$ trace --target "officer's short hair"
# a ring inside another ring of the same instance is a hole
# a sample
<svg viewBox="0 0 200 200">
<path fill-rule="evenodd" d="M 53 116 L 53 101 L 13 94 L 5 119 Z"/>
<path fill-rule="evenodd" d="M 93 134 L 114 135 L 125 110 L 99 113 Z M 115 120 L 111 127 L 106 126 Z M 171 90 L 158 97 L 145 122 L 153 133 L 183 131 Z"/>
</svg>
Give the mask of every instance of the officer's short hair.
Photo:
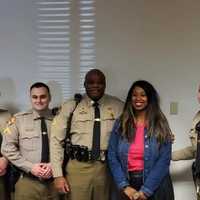
<svg viewBox="0 0 200 200">
<path fill-rule="evenodd" d="M 102 77 L 103 80 L 106 84 L 106 78 L 104 74 L 101 70 L 95 68 L 90 70 L 86 73 L 84 83 L 85 85 L 87 81 L 89 76 L 92 74 L 95 74 Z"/>
<path fill-rule="evenodd" d="M 30 88 L 30 92 L 31 92 L 33 88 L 38 88 L 42 87 L 46 88 L 50 96 L 50 90 L 48 86 L 49 85 L 44 84 L 46 83 L 41 82 L 37 82 L 33 84 L 32 84 Z"/>
</svg>

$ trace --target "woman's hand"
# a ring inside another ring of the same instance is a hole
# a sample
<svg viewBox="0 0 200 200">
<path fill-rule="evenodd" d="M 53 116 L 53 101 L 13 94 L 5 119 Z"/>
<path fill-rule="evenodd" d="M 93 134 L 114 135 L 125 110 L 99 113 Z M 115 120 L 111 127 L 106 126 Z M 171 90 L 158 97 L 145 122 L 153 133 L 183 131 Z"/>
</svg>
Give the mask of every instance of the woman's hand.
<svg viewBox="0 0 200 200">
<path fill-rule="evenodd" d="M 139 196 L 138 200 L 147 200 L 147 196 L 142 192 L 140 192 L 142 191 L 138 192 L 138 196 Z"/>
<path fill-rule="evenodd" d="M 132 187 L 130 186 L 126 186 L 128 187 L 125 187 L 123 191 L 127 197 L 131 200 L 135 200 L 136 194 L 138 193 L 137 190 L 136 190 Z"/>
</svg>

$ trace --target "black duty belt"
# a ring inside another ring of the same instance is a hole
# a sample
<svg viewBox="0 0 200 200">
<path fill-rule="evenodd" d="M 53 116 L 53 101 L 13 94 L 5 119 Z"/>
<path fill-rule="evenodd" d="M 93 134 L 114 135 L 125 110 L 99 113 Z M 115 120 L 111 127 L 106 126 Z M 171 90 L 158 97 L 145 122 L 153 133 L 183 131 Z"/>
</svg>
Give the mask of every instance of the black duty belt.
<svg viewBox="0 0 200 200">
<path fill-rule="evenodd" d="M 44 184 L 47 184 L 53 182 L 53 177 L 49 178 L 50 179 L 46 179 L 40 178 L 35 176 L 30 173 L 23 173 L 22 176 L 30 178 L 30 179 L 38 181 Z"/>
<path fill-rule="evenodd" d="M 100 155 L 96 160 L 92 159 L 92 151 L 89 150 L 88 147 L 79 145 L 72 145 L 69 152 L 68 151 L 69 158 L 73 160 L 74 159 L 79 160 L 77 161 L 83 162 L 96 161 L 105 162 L 107 158 L 107 150 L 100 150 Z"/>
</svg>

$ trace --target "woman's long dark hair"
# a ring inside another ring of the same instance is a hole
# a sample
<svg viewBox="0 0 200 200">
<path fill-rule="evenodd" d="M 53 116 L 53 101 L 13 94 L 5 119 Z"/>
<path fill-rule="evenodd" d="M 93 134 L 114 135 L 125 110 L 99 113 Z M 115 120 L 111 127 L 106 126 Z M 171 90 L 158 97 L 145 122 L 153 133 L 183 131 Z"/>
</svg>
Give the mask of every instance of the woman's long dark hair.
<svg viewBox="0 0 200 200">
<path fill-rule="evenodd" d="M 139 87 L 143 89 L 145 92 L 147 97 L 148 103 L 147 107 L 145 108 L 146 110 L 146 116 L 148 135 L 150 137 L 154 135 L 159 143 L 162 143 L 170 139 L 171 135 L 171 131 L 167 120 L 160 108 L 160 101 L 159 96 L 157 92 L 153 86 L 148 82 L 144 80 L 139 80 L 135 82 L 134 82 L 129 90 L 123 110 L 123 112 L 120 118 L 120 128 L 123 136 L 129 140 L 127 141 L 130 141 L 134 138 L 135 134 L 135 129 L 133 121 L 136 119 L 135 111 L 132 105 L 132 97 L 133 91 L 135 87 Z"/>
</svg>

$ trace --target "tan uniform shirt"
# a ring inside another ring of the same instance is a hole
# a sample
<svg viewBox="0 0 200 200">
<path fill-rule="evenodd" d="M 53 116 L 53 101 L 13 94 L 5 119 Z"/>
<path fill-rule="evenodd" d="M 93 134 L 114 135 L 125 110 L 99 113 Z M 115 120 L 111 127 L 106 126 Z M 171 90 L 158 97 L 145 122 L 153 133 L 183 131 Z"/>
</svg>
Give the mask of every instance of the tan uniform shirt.
<svg viewBox="0 0 200 200">
<path fill-rule="evenodd" d="M 11 115 L 8 111 L 1 108 L 0 109 L 0 134 L 2 134 L 4 129 L 5 128 L 7 123 L 11 116 Z"/>
<path fill-rule="evenodd" d="M 0 108 L 0 132 L 2 133 L 5 127 L 6 127 L 6 123 L 7 123 L 11 116 L 11 114 L 6 110 L 1 110 Z"/>
<path fill-rule="evenodd" d="M 11 116 L 9 112 L 7 110 L 0 106 L 0 134 L 2 134 L 7 122 Z M 2 176 L 0 176 L 0 199 L 7 199 L 6 197 L 7 193 L 6 188 L 7 184 L 6 183 L 6 179 L 4 175 Z M 1 139 L 0 137 L 0 141 L 1 142 L 2 142 L 2 135 L 0 135 Z M 1 159 L 0 157 L 1 161 L 3 159 L 0 154 Z M 6 162 L 3 162 L 3 166 L 5 163 Z M 1 145 L 1 143 L 0 143 L 0 147 Z M 1 165 L 0 167 L 2 167 Z"/>
<path fill-rule="evenodd" d="M 93 102 L 87 95 L 84 95 L 82 100 L 78 105 L 74 112 L 71 124 L 71 129 L 70 133 L 72 136 L 72 144 L 84 145 L 91 149 L 92 145 L 93 134 L 94 118 L 94 107 L 92 106 Z M 54 177 L 62 176 L 62 170 L 61 168 L 63 160 L 63 149 L 61 143 L 65 138 L 66 136 L 67 121 L 70 114 L 75 106 L 75 101 L 71 100 L 63 104 L 60 113 L 55 117 L 52 125 L 51 136 L 50 150 L 51 154 L 51 159 Z M 114 97 L 108 95 L 104 95 L 98 102 L 99 103 L 101 126 L 101 140 L 100 142 L 101 150 L 107 150 L 108 141 L 115 119 L 118 118 L 122 111 L 123 105 L 122 101 Z"/>
<path fill-rule="evenodd" d="M 185 160 L 192 159 L 196 157 L 197 145 L 197 134 L 195 128 L 196 124 L 200 121 L 200 110 L 195 116 L 192 123 L 192 127 L 189 132 L 189 137 L 191 141 L 191 143 L 192 145 L 187 147 L 183 149 L 172 152 L 172 160 L 176 161 L 179 160 Z"/>
<path fill-rule="evenodd" d="M 6 129 L 4 130 L 2 148 L 2 154 L 15 165 L 19 168 L 26 172 L 30 172 L 34 164 L 41 162 L 42 140 L 41 131 L 41 122 L 39 114 L 35 111 L 31 110 L 26 112 L 16 114 L 8 124 Z M 50 110 L 47 110 L 43 117 L 45 117 L 46 125 L 47 123 L 48 135 L 50 132 L 50 127 L 53 117 Z"/>
</svg>

